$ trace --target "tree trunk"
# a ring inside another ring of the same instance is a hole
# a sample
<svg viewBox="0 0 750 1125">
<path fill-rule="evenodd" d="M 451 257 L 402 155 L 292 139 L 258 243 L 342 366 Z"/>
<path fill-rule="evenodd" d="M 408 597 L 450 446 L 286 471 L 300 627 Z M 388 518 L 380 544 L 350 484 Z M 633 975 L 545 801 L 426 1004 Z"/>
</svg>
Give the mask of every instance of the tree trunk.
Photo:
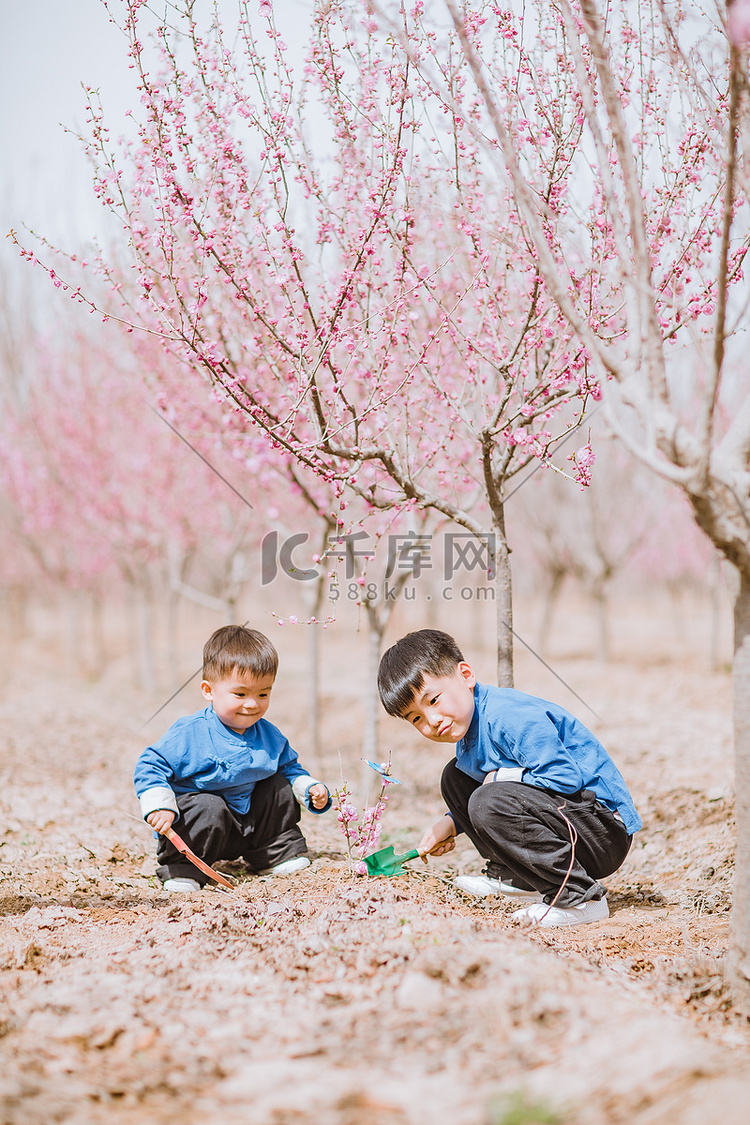
<svg viewBox="0 0 750 1125">
<path fill-rule="evenodd" d="M 735 784 L 737 843 L 730 949 L 728 959 L 728 973 L 735 1001 L 746 1015 L 750 1015 L 750 574 L 741 574 L 734 610 L 734 656 L 733 665 Z"/>
<path fill-rule="evenodd" d="M 134 582 L 128 575 L 126 621 L 129 659 L 131 674 L 131 681 L 134 687 L 141 688 L 140 677 L 138 631 L 137 625 L 138 613 L 138 592 Z"/>
<path fill-rule="evenodd" d="M 103 675 L 107 662 L 107 651 L 104 627 L 104 607 L 100 588 L 96 587 L 92 590 L 90 599 L 91 615 L 92 643 L 94 666 L 93 675 L 97 679 Z"/>
<path fill-rule="evenodd" d="M 710 572 L 710 584 L 709 588 L 710 596 L 710 648 L 709 657 L 711 674 L 718 673 L 720 666 L 720 659 L 719 655 L 720 647 L 720 599 L 721 565 L 718 555 L 713 560 Z"/>
<path fill-rule="evenodd" d="M 81 674 L 84 669 L 84 636 L 85 620 L 82 602 L 82 591 L 74 589 L 62 593 L 65 604 L 66 635 L 65 640 L 66 666 L 77 674 Z"/>
<path fill-rule="evenodd" d="M 320 759 L 321 742 L 320 735 L 320 629 L 318 625 L 307 625 L 309 675 L 308 680 L 308 723 L 309 731 L 308 735 L 311 758 L 309 765 L 313 774 L 319 776 L 321 770 Z"/>
<path fill-rule="evenodd" d="M 321 627 L 319 623 L 324 603 L 328 580 L 324 573 L 315 581 L 307 592 L 307 604 L 308 616 L 315 619 L 315 623 L 307 626 L 308 634 L 309 680 L 308 694 L 309 720 L 309 743 L 312 755 L 313 772 L 321 770 L 321 707 L 320 703 L 321 681 L 320 673 L 321 663 Z M 325 553 L 328 543 L 326 535 L 332 528 L 326 524 L 320 547 L 321 557 Z"/>
<path fill-rule="evenodd" d="M 180 685 L 182 679 L 179 667 L 178 622 L 180 595 L 169 585 L 166 592 L 166 651 L 168 671 L 168 682 L 171 689 L 176 690 Z"/>
<path fill-rule="evenodd" d="M 27 636 L 27 614 L 28 600 L 26 590 L 19 585 L 12 585 L 5 590 L 3 599 L 5 610 L 8 637 L 11 642 L 19 642 Z"/>
<path fill-rule="evenodd" d="M 396 604 L 396 600 L 377 604 L 365 600 L 364 606 L 368 625 L 368 643 L 365 696 L 365 715 L 362 748 L 362 757 L 372 761 L 379 761 L 379 720 L 381 709 L 377 680 L 384 635 Z M 363 800 L 367 801 L 367 794 L 374 776 L 370 768 L 363 765 L 362 782 Z M 395 580 L 394 589 L 397 596 L 403 589 L 414 571 L 405 571 Z"/>
<path fill-rule="evenodd" d="M 539 628 L 538 641 L 540 652 L 544 655 L 548 654 L 554 614 L 566 576 L 566 572 L 562 570 L 554 570 L 551 574 L 547 588 L 544 595 L 541 619 Z"/>
<path fill-rule="evenodd" d="M 432 629 L 439 629 L 439 613 L 438 615 L 440 597 L 438 589 L 438 585 L 432 577 L 428 584 L 429 592 L 427 596 L 426 609 L 426 627 Z"/>
<path fill-rule="evenodd" d="M 147 575 L 137 592 L 138 602 L 138 662 L 139 686 L 143 691 L 152 692 L 156 689 L 156 674 L 154 658 L 154 613 L 153 598 L 149 579 Z"/>
<path fill-rule="evenodd" d="M 382 624 L 377 613 L 367 613 L 368 627 L 367 680 L 365 699 L 365 711 L 362 746 L 362 755 L 376 762 L 379 750 L 379 739 L 378 734 L 380 703 L 377 688 L 377 678 L 383 634 Z"/>
<path fill-rule="evenodd" d="M 500 688 L 510 688 L 514 687 L 513 644 L 512 582 L 510 563 L 510 553 L 507 542 L 505 530 L 504 512 L 502 508 L 494 526 L 495 540 L 495 586 L 497 642 L 497 683 Z"/>
<path fill-rule="evenodd" d="M 239 589 L 234 589 L 226 592 L 222 600 L 224 601 L 226 607 L 225 614 L 227 624 L 240 624 L 240 619 L 238 611 Z"/>
<path fill-rule="evenodd" d="M 595 582 L 591 591 L 591 595 L 594 602 L 597 627 L 597 657 L 600 663 L 609 664 L 611 653 L 608 612 L 608 602 L 606 590 L 604 583 Z"/>
</svg>

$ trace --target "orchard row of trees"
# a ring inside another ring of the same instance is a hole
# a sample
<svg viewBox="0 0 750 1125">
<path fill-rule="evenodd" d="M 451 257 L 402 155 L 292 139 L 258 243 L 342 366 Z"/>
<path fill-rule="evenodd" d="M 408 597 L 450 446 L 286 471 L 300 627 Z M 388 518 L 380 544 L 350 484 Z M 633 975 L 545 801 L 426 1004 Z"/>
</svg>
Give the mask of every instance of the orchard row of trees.
<svg viewBox="0 0 750 1125">
<path fill-rule="evenodd" d="M 103 619 L 111 605 L 124 599 L 129 606 L 136 677 L 141 685 L 154 684 L 154 636 L 159 613 L 166 621 L 167 663 L 178 672 L 177 610 L 180 600 L 212 610 L 225 620 L 240 620 L 260 589 L 272 613 L 322 623 L 336 614 L 335 598 L 359 583 L 362 623 L 370 637 L 372 666 L 377 665 L 390 613 L 406 581 L 439 581 L 443 561 L 441 547 L 456 526 L 419 512 L 407 521 L 384 521 L 376 511 L 360 521 L 354 534 L 340 531 L 346 511 L 332 491 L 301 477 L 286 455 L 272 455 L 244 431 L 228 432 L 219 409 L 198 399 L 190 404 L 160 348 L 127 335 L 113 350 L 102 330 L 58 324 L 42 338 L 18 309 L 8 326 L 22 332 L 8 355 L 25 355 L 23 370 L 4 361 L 0 434 L 1 522 L 5 547 L 0 564 L 0 582 L 8 618 L 28 600 L 61 597 L 70 621 L 65 635 L 71 661 L 77 664 L 81 614 L 86 606 L 92 620 L 93 668 L 103 670 L 107 661 Z M 647 476 L 609 444 L 603 448 L 594 482 L 584 491 L 555 473 L 536 474 L 519 488 L 512 507 L 511 539 L 523 586 L 544 604 L 537 643 L 545 650 L 552 613 L 566 581 L 577 583 L 595 601 L 600 623 L 599 656 L 607 660 L 606 605 L 609 583 L 625 574 L 634 588 L 658 585 L 675 591 L 700 583 L 709 562 L 683 507 L 667 493 L 651 488 Z M 486 564 L 462 579 L 486 583 Z M 396 599 L 383 598 L 384 582 Z M 284 583 L 284 570 L 299 581 Z"/>
<path fill-rule="evenodd" d="M 270 0 L 253 12 L 240 3 L 236 26 L 199 15 L 195 4 L 169 5 L 162 18 L 140 0 L 108 4 L 126 39 L 142 107 L 125 148 L 111 142 L 102 108 L 91 90 L 86 147 L 95 168 L 95 191 L 125 233 L 130 255 L 99 254 L 90 280 L 80 280 L 77 261 L 43 263 L 57 285 L 163 343 L 166 356 L 204 381 L 233 443 L 265 438 L 313 502 L 346 533 L 367 517 L 449 520 L 481 539 L 494 535 L 499 683 L 513 684 L 513 627 L 507 507 L 520 479 L 589 425 L 593 406 L 601 401 L 608 426 L 642 463 L 682 491 L 703 534 L 737 570 L 735 696 L 740 891 L 735 914 L 733 967 L 738 985 L 750 992 L 750 648 L 750 400 L 745 379 L 732 378 L 732 343 L 747 326 L 743 263 L 748 247 L 748 4 L 734 0 L 710 13 L 667 0 L 508 3 L 360 4 L 334 0 L 314 5 L 305 63 L 294 66 Z M 586 434 L 567 463 L 568 477 L 587 487 L 596 455 Z M 171 370 L 158 384 L 171 410 L 181 407 Z"/>
<path fill-rule="evenodd" d="M 123 225 L 134 256 L 128 272 L 111 255 L 97 265 L 121 301 L 117 314 L 160 338 L 169 354 L 205 378 L 229 410 L 227 432 L 244 444 L 250 426 L 286 457 L 342 531 L 355 529 L 363 511 L 453 521 L 483 539 L 496 543 L 498 682 L 512 684 L 512 605 L 505 500 L 532 463 L 550 463 L 556 445 L 583 427 L 621 351 L 630 381 L 642 372 L 643 299 L 627 295 L 632 270 L 615 164 L 601 183 L 591 164 L 616 147 L 597 118 L 593 46 L 570 34 L 572 10 L 532 7 L 520 23 L 514 13 L 481 5 L 459 17 L 453 32 L 419 4 L 381 22 L 342 3 L 322 5 L 314 13 L 310 53 L 301 76 L 294 70 L 271 4 L 261 6 L 259 20 L 240 8 L 239 49 L 227 49 L 231 29 L 200 24 L 193 4 L 161 24 L 137 2 L 111 7 L 122 19 L 144 109 L 124 163 L 113 145 L 92 91 L 87 148 L 96 168 L 95 191 Z M 704 325 L 713 308 L 717 205 L 714 133 L 668 75 L 670 27 L 647 5 L 633 29 L 626 14 L 612 13 L 630 112 L 629 135 L 638 127 L 637 168 L 643 182 L 649 267 L 660 276 L 647 318 L 682 364 L 690 363 L 679 333 Z M 570 476 L 587 485 L 595 455 L 585 435 L 567 467 Z M 727 249 L 727 278 L 737 278 L 744 251 Z M 635 65 L 646 41 L 653 54 L 647 67 Z M 658 155 L 663 176 L 646 175 Z M 675 117 L 674 131 L 650 126 Z M 169 386 L 170 410 L 180 409 Z M 355 500 L 352 519 L 341 514 Z"/>
</svg>

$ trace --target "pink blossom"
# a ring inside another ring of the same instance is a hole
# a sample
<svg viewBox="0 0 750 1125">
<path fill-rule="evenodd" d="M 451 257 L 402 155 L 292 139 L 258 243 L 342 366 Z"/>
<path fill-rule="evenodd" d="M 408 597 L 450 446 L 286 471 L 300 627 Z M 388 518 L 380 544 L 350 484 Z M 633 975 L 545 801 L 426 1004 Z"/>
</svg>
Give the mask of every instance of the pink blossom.
<svg viewBox="0 0 750 1125">
<path fill-rule="evenodd" d="M 591 483 L 591 471 L 595 461 L 595 454 L 588 442 L 587 444 L 569 456 L 568 460 L 572 461 L 574 465 L 574 474 L 575 478 L 580 484 L 583 490 Z"/>
<path fill-rule="evenodd" d="M 747 47 L 750 42 L 750 0 L 736 0 L 728 9 L 727 27 L 729 39 L 736 47 L 741 48 Z"/>
</svg>

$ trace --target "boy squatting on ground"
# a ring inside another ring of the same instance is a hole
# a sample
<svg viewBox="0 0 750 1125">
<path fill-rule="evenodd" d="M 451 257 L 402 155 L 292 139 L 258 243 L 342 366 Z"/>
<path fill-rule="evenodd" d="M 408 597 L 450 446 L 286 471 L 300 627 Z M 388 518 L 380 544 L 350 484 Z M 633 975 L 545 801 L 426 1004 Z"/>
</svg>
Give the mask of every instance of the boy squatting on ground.
<svg viewBox="0 0 750 1125">
<path fill-rule="evenodd" d="M 609 917 L 605 888 L 599 880 L 619 869 L 642 822 L 623 779 L 604 747 L 582 723 L 561 707 L 513 689 L 481 685 L 451 635 L 430 628 L 408 634 L 383 654 L 377 683 L 385 711 L 410 723 L 430 741 L 456 744 L 456 756 L 443 770 L 441 792 L 450 812 L 426 831 L 418 846 L 421 853 L 440 855 L 453 849 L 457 832 L 465 832 L 487 863 L 484 876 L 458 876 L 456 886 L 477 897 L 502 893 L 527 904 L 513 914 L 514 919 L 542 926 L 574 926 Z M 571 867 L 571 835 L 565 816 L 577 833 L 574 860 Z"/>
<path fill-rule="evenodd" d="M 256 873 L 288 875 L 309 866 L 306 843 L 298 824 L 302 802 L 313 812 L 322 813 L 332 806 L 329 790 L 303 768 L 285 736 L 265 718 L 278 666 L 278 654 L 269 640 L 259 632 L 238 626 L 218 628 L 204 646 L 202 692 L 209 706 L 176 721 L 161 739 L 140 754 L 133 777 L 145 820 L 159 833 L 179 819 L 179 835 L 205 863 L 243 858 Z M 159 835 L 157 874 L 169 892 L 196 891 L 210 880 L 179 853 L 165 837 Z"/>
</svg>

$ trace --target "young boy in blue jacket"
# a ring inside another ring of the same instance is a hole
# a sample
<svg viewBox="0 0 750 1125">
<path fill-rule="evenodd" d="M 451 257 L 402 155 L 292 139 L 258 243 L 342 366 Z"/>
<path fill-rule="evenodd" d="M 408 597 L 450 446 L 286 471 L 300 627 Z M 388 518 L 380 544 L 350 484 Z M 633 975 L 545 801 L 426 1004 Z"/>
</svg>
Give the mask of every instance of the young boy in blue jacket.
<svg viewBox="0 0 750 1125">
<path fill-rule="evenodd" d="M 409 633 L 382 656 L 377 684 L 386 712 L 406 720 L 432 742 L 455 744 L 457 756 L 444 768 L 441 789 L 449 811 L 426 831 L 418 846 L 419 852 L 440 855 L 454 849 L 456 833 L 465 832 L 487 863 L 483 876 L 458 876 L 455 885 L 473 896 L 503 894 L 525 903 L 512 917 L 539 926 L 575 926 L 609 917 L 605 886 L 599 881 L 620 867 L 642 822 L 623 779 L 604 747 L 582 723 L 561 707 L 516 690 L 481 685 L 451 635 L 430 629 Z"/>
<path fill-rule="evenodd" d="M 134 782 L 144 818 L 159 834 L 179 820 L 179 833 L 190 849 L 207 863 L 242 858 L 259 874 L 292 874 L 309 866 L 306 843 L 298 824 L 303 802 L 311 812 L 322 813 L 332 806 L 328 788 L 305 771 L 285 736 L 265 718 L 278 667 L 278 654 L 264 634 L 237 625 L 217 629 L 204 646 L 201 691 L 209 706 L 176 721 L 163 737 L 141 754 L 134 770 Z M 160 834 L 157 849 L 157 874 L 168 892 L 198 891 L 208 880 Z"/>
</svg>

